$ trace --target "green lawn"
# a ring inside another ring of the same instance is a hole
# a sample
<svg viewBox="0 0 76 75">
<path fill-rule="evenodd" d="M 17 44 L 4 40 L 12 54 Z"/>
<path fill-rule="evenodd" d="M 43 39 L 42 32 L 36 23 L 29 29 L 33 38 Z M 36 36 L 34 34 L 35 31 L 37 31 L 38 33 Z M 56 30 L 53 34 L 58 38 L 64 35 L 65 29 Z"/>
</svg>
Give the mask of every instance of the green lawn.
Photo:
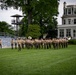
<svg viewBox="0 0 76 75">
<path fill-rule="evenodd" d="M 0 75 L 76 75 L 76 45 L 71 45 L 67 48 L 61 49 L 39 49 L 41 50 L 37 49 L 38 50 L 34 49 L 21 49 L 23 50 L 18 52 L 18 50 L 16 49 L 0 49 Z"/>
</svg>

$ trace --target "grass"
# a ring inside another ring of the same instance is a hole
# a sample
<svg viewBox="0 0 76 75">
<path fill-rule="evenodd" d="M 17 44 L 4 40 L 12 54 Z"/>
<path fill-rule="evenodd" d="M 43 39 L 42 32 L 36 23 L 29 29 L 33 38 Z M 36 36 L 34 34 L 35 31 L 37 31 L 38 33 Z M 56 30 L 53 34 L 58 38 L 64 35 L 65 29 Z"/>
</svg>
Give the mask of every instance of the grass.
<svg viewBox="0 0 76 75">
<path fill-rule="evenodd" d="M 0 49 L 0 75 L 76 75 L 76 47 L 75 45 L 71 45 L 67 48 L 55 50 L 53 49 L 39 49 L 41 50 L 32 49 L 26 50 L 28 49 L 22 49 L 22 51 L 18 52 L 18 50 L 16 49 Z"/>
</svg>

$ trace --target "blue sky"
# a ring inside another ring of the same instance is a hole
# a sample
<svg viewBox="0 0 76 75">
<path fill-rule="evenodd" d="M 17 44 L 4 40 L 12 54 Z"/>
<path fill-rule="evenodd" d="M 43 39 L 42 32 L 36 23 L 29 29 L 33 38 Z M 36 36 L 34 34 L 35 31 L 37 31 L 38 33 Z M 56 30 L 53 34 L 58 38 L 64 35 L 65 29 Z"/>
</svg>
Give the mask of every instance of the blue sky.
<svg viewBox="0 0 76 75">
<path fill-rule="evenodd" d="M 18 10 L 15 10 L 11 8 L 7 10 L 0 10 L 0 21 L 5 21 L 10 24 L 11 24 L 12 17 L 10 17 L 11 15 L 18 14 L 22 15 L 22 12 Z M 63 12 L 63 3 L 64 1 L 68 4 L 67 5 L 71 4 L 69 5 L 74 5 L 72 4 L 76 5 L 76 0 L 64 0 L 60 0 L 60 2 L 58 10 L 59 11 L 58 20 L 57 20 L 59 25 L 63 24 L 62 23 L 61 16 L 62 18 Z"/>
</svg>

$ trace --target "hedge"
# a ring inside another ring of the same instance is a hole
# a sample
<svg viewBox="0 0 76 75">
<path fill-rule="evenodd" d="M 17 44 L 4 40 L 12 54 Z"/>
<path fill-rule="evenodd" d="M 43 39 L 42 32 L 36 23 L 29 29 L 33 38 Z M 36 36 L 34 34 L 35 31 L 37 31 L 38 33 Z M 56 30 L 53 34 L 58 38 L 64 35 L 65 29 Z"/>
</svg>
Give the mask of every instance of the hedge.
<svg viewBox="0 0 76 75">
<path fill-rule="evenodd" d="M 70 44 L 76 45 L 76 39 L 72 39 L 67 42 Z"/>
</svg>

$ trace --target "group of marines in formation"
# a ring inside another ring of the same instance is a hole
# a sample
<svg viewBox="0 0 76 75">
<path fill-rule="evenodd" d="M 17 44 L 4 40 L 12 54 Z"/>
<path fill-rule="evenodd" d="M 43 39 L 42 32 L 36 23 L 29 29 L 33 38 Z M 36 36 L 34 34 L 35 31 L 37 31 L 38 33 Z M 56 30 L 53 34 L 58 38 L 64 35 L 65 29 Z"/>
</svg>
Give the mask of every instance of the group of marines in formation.
<svg viewBox="0 0 76 75">
<path fill-rule="evenodd" d="M 11 42 L 11 48 L 13 49 L 14 48 L 19 50 L 20 52 L 20 50 L 25 48 L 30 49 L 34 48 L 37 49 L 49 49 L 53 47 L 54 49 L 67 48 L 68 46 L 68 40 L 64 38 L 62 39 L 52 38 L 54 39 L 24 39 L 18 38 L 16 39 L 12 39 Z"/>
</svg>

